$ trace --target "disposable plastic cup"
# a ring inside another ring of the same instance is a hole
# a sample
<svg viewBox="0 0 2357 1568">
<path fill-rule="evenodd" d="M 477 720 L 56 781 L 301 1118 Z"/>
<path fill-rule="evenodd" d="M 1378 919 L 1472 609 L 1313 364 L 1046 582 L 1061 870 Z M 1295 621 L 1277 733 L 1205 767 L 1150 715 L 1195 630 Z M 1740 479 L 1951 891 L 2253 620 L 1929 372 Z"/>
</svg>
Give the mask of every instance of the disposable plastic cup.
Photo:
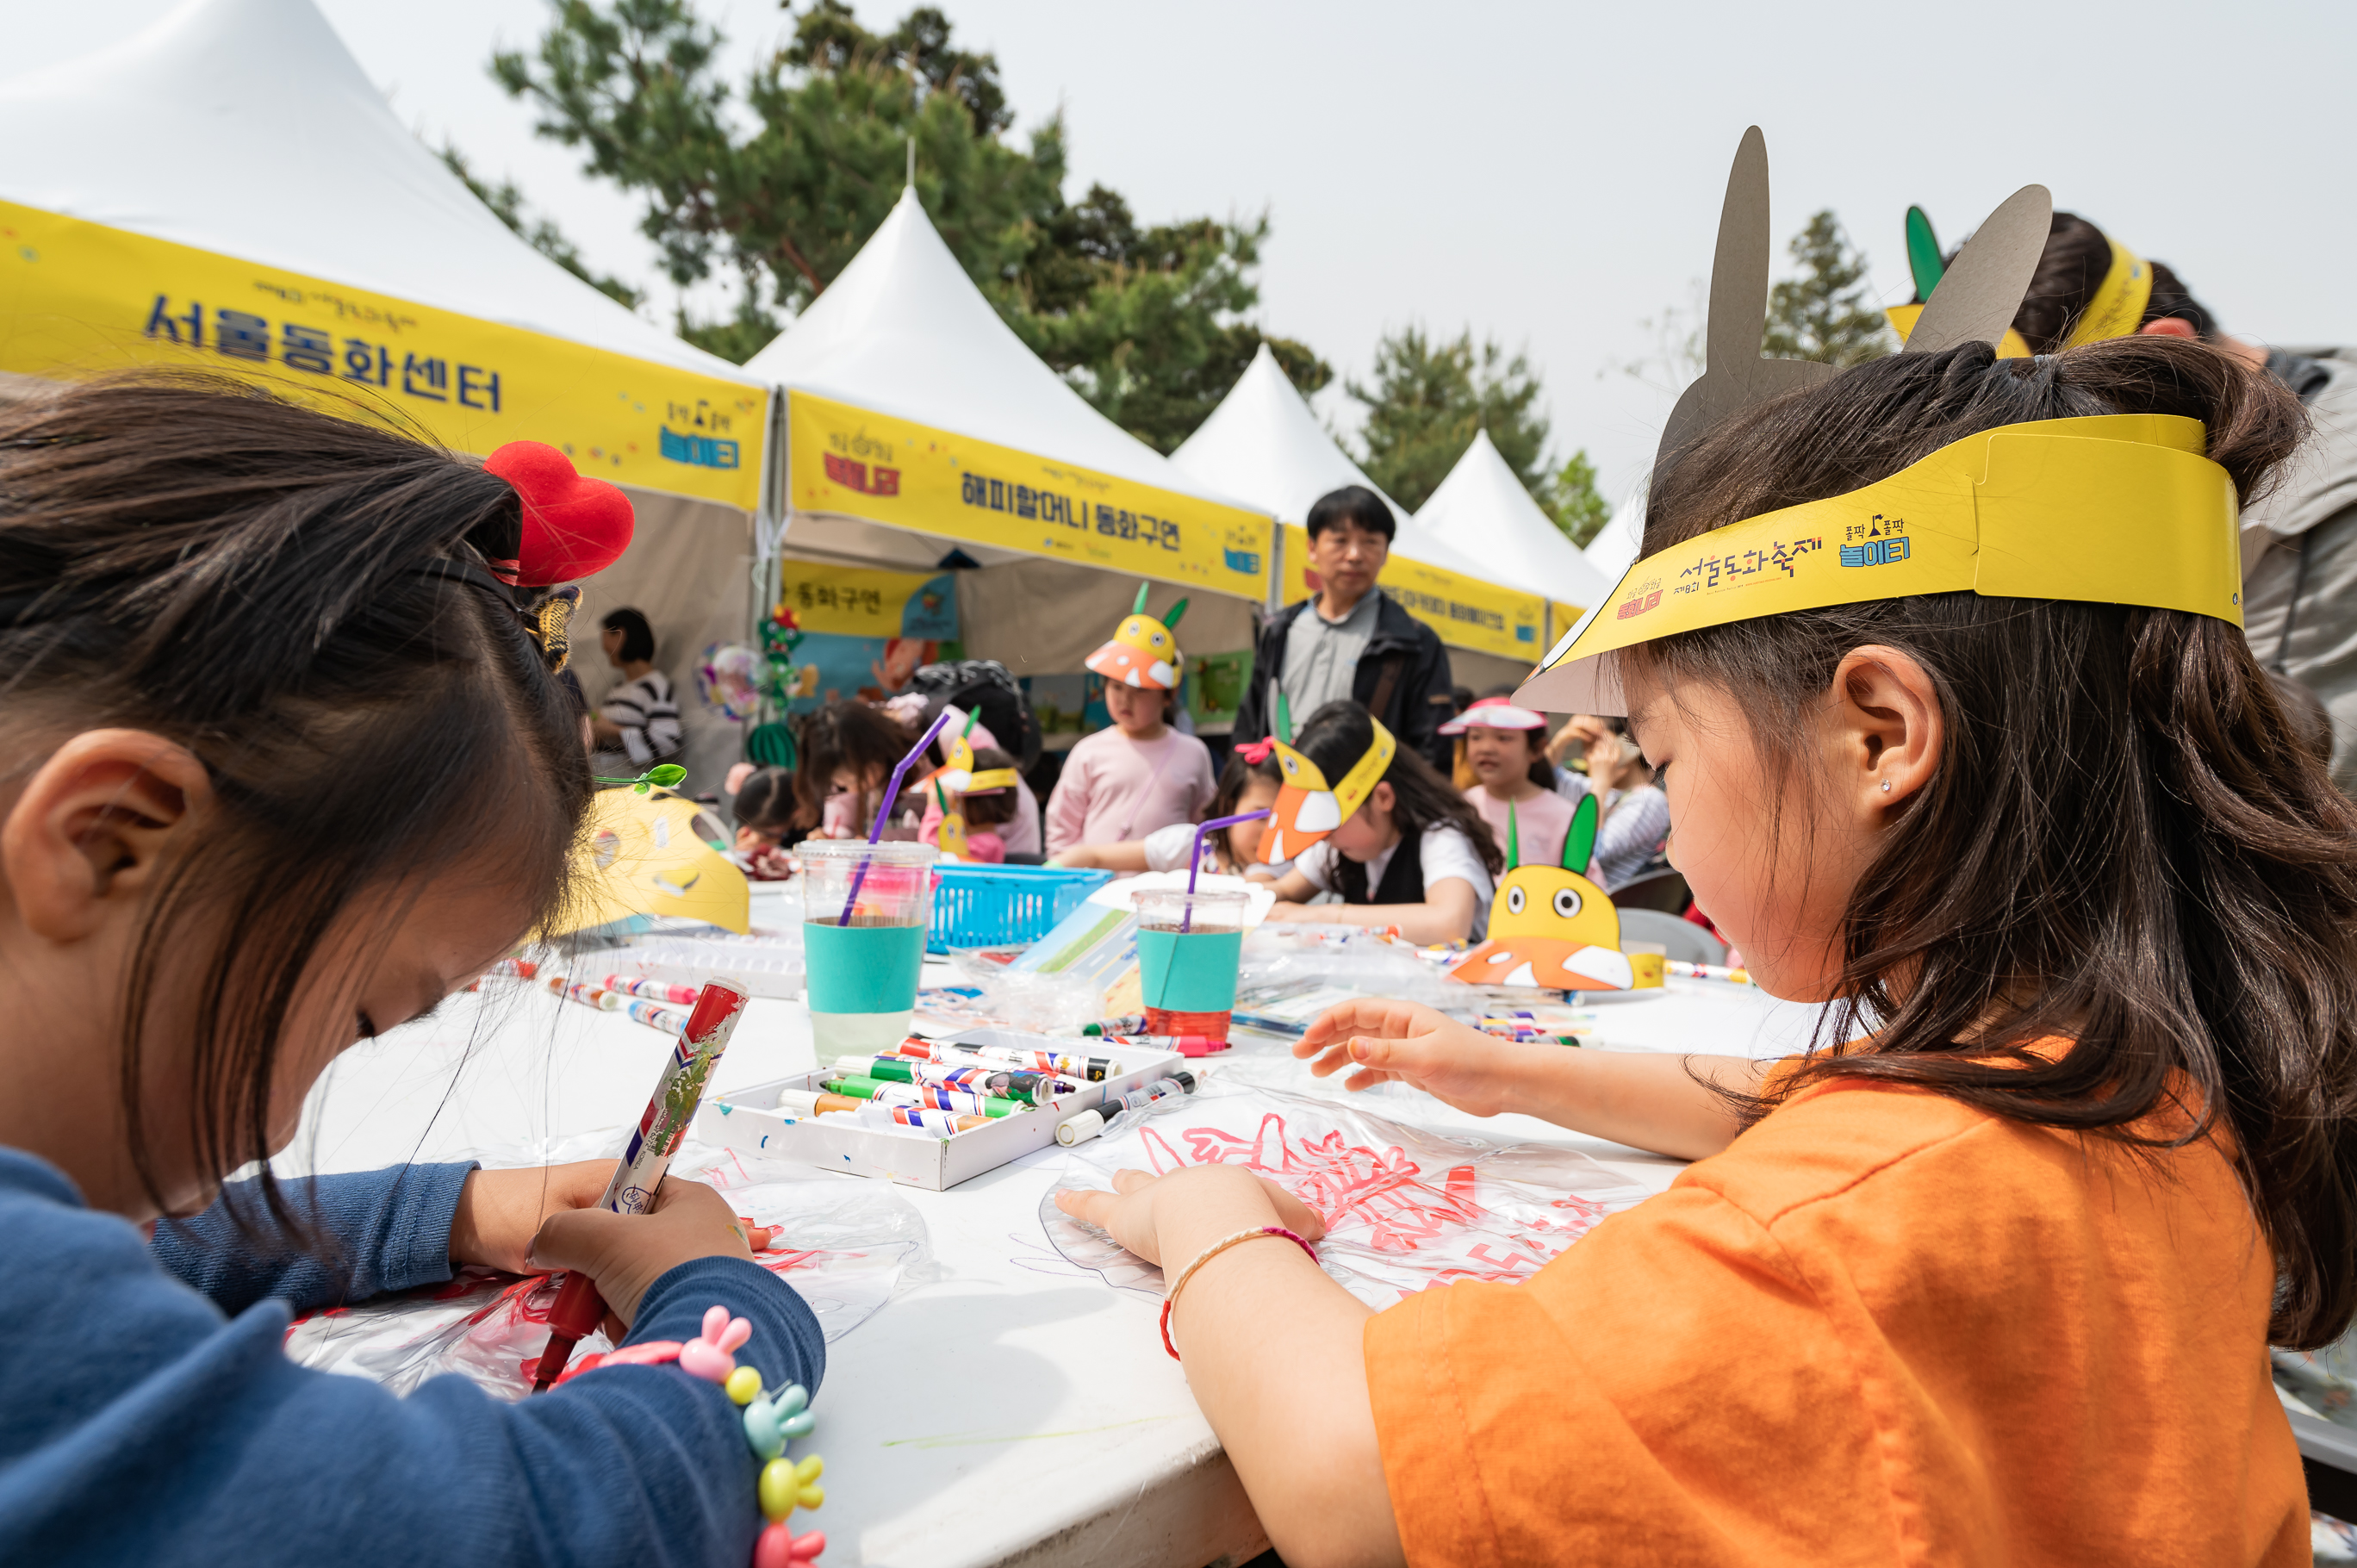
<svg viewBox="0 0 2357 1568">
<path fill-rule="evenodd" d="M 1139 923 L 1137 936 L 1143 998 L 1150 1034 L 1168 1036 L 1200 1036 L 1221 1041 L 1227 1040 L 1237 986 L 1243 928 L 1250 896 L 1240 892 L 1188 892 L 1177 889 L 1157 889 L 1132 895 Z"/>
<path fill-rule="evenodd" d="M 931 914 L 934 847 L 918 843 L 820 840 L 802 843 L 807 1000 L 818 1058 L 888 1051 L 908 1034 Z"/>
</svg>

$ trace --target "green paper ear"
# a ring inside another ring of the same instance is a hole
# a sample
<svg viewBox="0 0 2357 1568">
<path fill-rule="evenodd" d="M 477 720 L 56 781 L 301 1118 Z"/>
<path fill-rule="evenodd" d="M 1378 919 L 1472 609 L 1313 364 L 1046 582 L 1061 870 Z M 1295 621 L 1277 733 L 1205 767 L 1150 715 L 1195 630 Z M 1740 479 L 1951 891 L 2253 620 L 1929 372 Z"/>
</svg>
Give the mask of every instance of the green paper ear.
<svg viewBox="0 0 2357 1568">
<path fill-rule="evenodd" d="M 1943 275 L 1944 268 L 1937 241 L 1930 220 L 1920 207 L 1910 206 L 1906 214 L 1905 233 L 1908 259 L 1918 304 L 1927 302 Z"/>
<path fill-rule="evenodd" d="M 1285 694 L 1272 684 L 1272 689 L 1275 694 L 1274 708 L 1275 720 L 1271 734 L 1278 740 L 1289 746 L 1292 742 L 1293 734 L 1288 707 Z"/>
<path fill-rule="evenodd" d="M 1135 598 L 1131 614 L 1137 615 L 1145 613 L 1150 586 L 1148 583 L 1141 582 Z"/>
<path fill-rule="evenodd" d="M 1189 602 L 1188 598 L 1181 596 L 1161 618 L 1166 628 L 1174 632 L 1188 607 Z"/>
<path fill-rule="evenodd" d="M 1512 871 L 1520 865 L 1517 815 L 1513 805 L 1510 800 L 1509 809 L 1509 832 L 1506 851 L 1506 870 Z"/>
<path fill-rule="evenodd" d="M 1577 807 L 1566 839 L 1562 867 L 1577 875 L 1586 875 L 1590 868 L 1598 823 L 1598 807 L 1597 798 L 1592 792 L 1583 796 Z"/>
<path fill-rule="evenodd" d="M 969 712 L 961 733 L 961 738 L 969 738 L 978 721 L 978 708 L 970 708 Z"/>
</svg>

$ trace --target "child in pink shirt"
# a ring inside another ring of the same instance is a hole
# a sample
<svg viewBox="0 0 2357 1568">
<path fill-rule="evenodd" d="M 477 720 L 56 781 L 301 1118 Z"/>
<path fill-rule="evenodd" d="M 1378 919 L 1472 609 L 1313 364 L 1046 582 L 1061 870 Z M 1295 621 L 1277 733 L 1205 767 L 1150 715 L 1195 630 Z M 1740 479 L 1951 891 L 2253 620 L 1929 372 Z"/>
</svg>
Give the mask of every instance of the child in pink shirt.
<svg viewBox="0 0 2357 1568">
<path fill-rule="evenodd" d="M 1497 695 L 1474 702 L 1462 715 L 1440 726 L 1440 734 L 1465 736 L 1467 763 L 1479 780 L 1463 793 L 1490 827 L 1501 852 L 1515 841 L 1523 865 L 1558 865 L 1573 814 L 1572 803 L 1555 791 L 1553 767 L 1545 755 L 1545 716 Z"/>
<path fill-rule="evenodd" d="M 1187 605 L 1183 598 L 1159 618 L 1146 613 L 1147 589 L 1141 585 L 1135 607 L 1108 643 L 1092 654 L 1087 667 L 1106 678 L 1105 699 L 1114 727 L 1086 736 L 1071 749 L 1047 808 L 1046 849 L 1050 857 L 1073 845 L 1126 843 L 1176 823 L 1200 822 L 1218 789 L 1208 750 L 1200 740 L 1169 728 L 1168 721 L 1184 663 L 1172 632 Z"/>
</svg>

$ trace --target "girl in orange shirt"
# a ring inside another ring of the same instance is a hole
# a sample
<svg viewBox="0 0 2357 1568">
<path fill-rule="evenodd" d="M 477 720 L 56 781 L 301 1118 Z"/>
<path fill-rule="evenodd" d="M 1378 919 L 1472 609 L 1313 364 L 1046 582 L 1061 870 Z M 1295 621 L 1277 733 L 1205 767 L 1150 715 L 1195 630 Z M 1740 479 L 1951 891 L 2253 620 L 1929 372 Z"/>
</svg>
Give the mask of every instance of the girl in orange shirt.
<svg viewBox="0 0 2357 1568">
<path fill-rule="evenodd" d="M 1624 1055 L 1499 1042 L 1412 1004 L 1363 1001 L 1320 1018 L 1299 1048 L 1356 1088 L 1399 1079 L 1480 1115 L 1511 1110 L 1694 1161 L 1665 1193 L 1616 1216 L 1522 1283 L 1457 1283 L 1372 1315 L 1280 1234 L 1319 1235 L 1318 1217 L 1240 1167 L 1209 1164 L 1059 1199 L 1179 1282 L 1168 1324 L 1192 1388 L 1287 1563 L 2306 1563 L 2308 1526 L 2300 1463 L 2268 1378 L 2266 1347 L 2328 1343 L 2357 1307 L 2357 815 L 2307 751 L 2239 631 L 2233 511 L 2294 449 L 2303 422 L 2287 390 L 2206 344 L 2133 337 L 2005 361 L 1985 341 L 1901 354 L 1848 370 L 1671 441 L 1650 493 L 1643 559 L 1518 699 L 1539 708 L 1627 713 L 1674 805 L 1673 859 L 1769 993 L 1831 1004 L 1818 1049 L 1764 1073 L 1741 1058 Z"/>
</svg>

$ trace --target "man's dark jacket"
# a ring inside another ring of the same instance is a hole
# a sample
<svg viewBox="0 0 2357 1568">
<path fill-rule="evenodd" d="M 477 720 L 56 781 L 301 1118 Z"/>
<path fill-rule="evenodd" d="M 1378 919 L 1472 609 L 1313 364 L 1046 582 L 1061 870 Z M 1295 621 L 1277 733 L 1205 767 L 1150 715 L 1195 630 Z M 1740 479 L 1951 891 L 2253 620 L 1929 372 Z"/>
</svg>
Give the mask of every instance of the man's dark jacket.
<svg viewBox="0 0 2357 1568">
<path fill-rule="evenodd" d="M 1404 747 L 1418 752 L 1447 776 L 1453 763 L 1453 744 L 1437 734 L 1437 726 L 1455 714 L 1449 659 L 1437 634 L 1379 590 L 1376 628 L 1359 661 L 1352 683 L 1352 698 L 1371 709 Z M 1268 735 L 1273 706 L 1269 684 L 1283 670 L 1290 629 L 1314 601 L 1306 599 L 1270 617 L 1260 632 L 1249 683 L 1233 727 L 1233 741 L 1241 745 Z M 1288 696 L 1288 708 L 1297 729 L 1310 716 Z M 1391 679 L 1382 704 L 1375 703 L 1388 671 Z"/>
</svg>

